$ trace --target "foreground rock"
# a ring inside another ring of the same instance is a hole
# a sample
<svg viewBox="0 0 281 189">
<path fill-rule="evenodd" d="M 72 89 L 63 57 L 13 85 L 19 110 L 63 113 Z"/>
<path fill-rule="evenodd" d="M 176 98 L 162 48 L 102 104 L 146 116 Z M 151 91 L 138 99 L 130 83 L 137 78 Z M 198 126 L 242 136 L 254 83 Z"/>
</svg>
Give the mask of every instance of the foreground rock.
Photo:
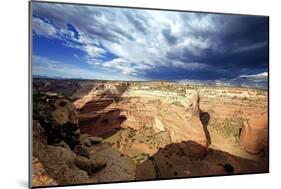
<svg viewBox="0 0 281 189">
<path fill-rule="evenodd" d="M 44 168 L 44 178 L 48 178 L 45 182 L 38 179 L 42 177 L 32 177 L 36 179 L 33 186 L 46 186 L 50 184 L 55 185 L 55 184 L 62 185 L 89 183 L 120 181 L 133 180 L 135 177 L 135 165 L 128 158 L 123 156 L 117 151 L 112 148 L 107 144 L 102 144 L 102 138 L 98 137 L 92 137 L 88 135 L 80 135 L 80 132 L 75 110 L 73 109 L 73 105 L 67 100 L 56 95 L 42 94 L 36 94 L 34 105 L 35 109 L 33 125 L 33 156 L 37 158 Z M 38 172 L 36 168 L 32 172 Z"/>
<path fill-rule="evenodd" d="M 41 93 L 34 90 L 33 101 L 33 119 L 38 120 L 40 124 L 44 129 L 47 135 L 48 144 L 53 144 L 61 142 L 63 140 L 72 148 L 79 143 L 79 137 L 80 133 L 78 124 L 77 113 L 75 108 L 71 102 L 56 94 L 45 93 Z"/>
<path fill-rule="evenodd" d="M 57 184 L 46 172 L 42 164 L 38 159 L 33 156 L 32 159 L 32 186 L 40 186 L 44 185 L 53 186 L 57 185 Z"/>
</svg>

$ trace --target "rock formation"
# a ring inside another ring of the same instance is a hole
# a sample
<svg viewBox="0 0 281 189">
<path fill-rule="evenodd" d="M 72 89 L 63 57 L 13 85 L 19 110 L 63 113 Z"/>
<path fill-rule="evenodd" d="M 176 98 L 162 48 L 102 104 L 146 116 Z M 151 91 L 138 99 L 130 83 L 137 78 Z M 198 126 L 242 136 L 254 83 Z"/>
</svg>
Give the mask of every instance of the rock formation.
<svg viewBox="0 0 281 189">
<path fill-rule="evenodd" d="M 77 117 L 77 114 L 74 107 L 71 102 L 64 98 L 54 94 L 38 93 L 34 93 L 33 142 L 33 157 L 39 160 L 33 163 L 39 163 L 43 165 L 45 171 L 43 171 L 47 178 L 56 184 L 74 184 L 89 183 L 134 180 L 135 165 L 126 157 L 122 157 L 119 152 L 115 150 L 108 145 L 102 143 L 102 138 L 98 137 L 93 137 L 80 133 Z M 35 180 L 32 182 L 43 186 L 49 183 L 49 182 L 42 183 Z M 32 170 L 36 173 L 36 167 Z M 35 179 L 41 177 L 33 177 Z"/>
<path fill-rule="evenodd" d="M 38 120 L 40 124 L 44 129 L 47 135 L 48 144 L 52 144 L 64 141 L 72 148 L 79 143 L 79 129 L 77 115 L 75 108 L 72 103 L 60 96 L 56 94 L 45 93 L 41 93 L 34 90 L 33 101 L 33 120 Z"/>
<path fill-rule="evenodd" d="M 191 115 L 190 122 L 195 133 L 194 136 L 195 138 L 191 140 L 205 147 L 208 147 L 208 145 L 205 132 L 201 121 L 200 118 L 200 108 L 199 104 L 200 100 L 199 95 L 197 91 L 196 90 L 193 94 L 193 97 L 191 103 L 189 104 L 188 111 L 191 111 Z"/>
<path fill-rule="evenodd" d="M 253 117 L 247 121 L 244 122 L 244 126 L 241 133 L 240 142 L 242 147 L 247 151 L 251 153 L 258 153 L 262 151 L 264 153 L 268 153 L 268 120 L 262 115 L 254 117 Z"/>
</svg>

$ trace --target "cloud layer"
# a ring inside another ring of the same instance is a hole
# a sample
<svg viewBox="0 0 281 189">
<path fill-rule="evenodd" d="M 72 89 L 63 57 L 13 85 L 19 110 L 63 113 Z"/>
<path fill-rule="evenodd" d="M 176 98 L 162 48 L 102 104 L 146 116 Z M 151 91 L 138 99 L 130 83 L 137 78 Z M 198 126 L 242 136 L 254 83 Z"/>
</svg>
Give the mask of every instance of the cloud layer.
<svg viewBox="0 0 281 189">
<path fill-rule="evenodd" d="M 268 72 L 268 18 L 261 17 L 229 15 L 182 12 L 160 11 L 133 9 L 113 8 L 89 6 L 79 6 L 60 4 L 37 3 L 33 2 L 32 6 L 33 10 L 32 29 L 34 38 L 42 37 L 52 40 L 60 41 L 63 46 L 81 51 L 84 55 L 80 57 L 81 65 L 86 64 L 91 65 L 95 68 L 99 67 L 105 73 L 109 70 L 133 78 L 169 80 L 198 80 L 202 81 L 213 80 L 237 80 L 243 83 L 245 79 L 250 83 L 251 77 L 244 77 Z M 260 83 L 266 83 L 268 77 L 263 77 Z M 109 71 L 108 80 L 111 75 Z M 258 85 L 253 81 L 254 86 Z"/>
</svg>

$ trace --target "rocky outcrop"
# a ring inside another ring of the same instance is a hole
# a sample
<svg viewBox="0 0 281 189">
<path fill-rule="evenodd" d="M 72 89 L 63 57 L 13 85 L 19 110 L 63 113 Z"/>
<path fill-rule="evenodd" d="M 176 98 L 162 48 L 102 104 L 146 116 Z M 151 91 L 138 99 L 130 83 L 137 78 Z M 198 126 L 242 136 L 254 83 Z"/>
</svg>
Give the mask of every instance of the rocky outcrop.
<svg viewBox="0 0 281 189">
<path fill-rule="evenodd" d="M 34 90 L 33 101 L 33 119 L 38 120 L 40 124 L 44 129 L 47 135 L 47 140 L 48 144 L 53 144 L 58 143 L 64 141 L 72 148 L 79 143 L 79 137 L 80 133 L 78 123 L 77 114 L 75 108 L 71 102 L 59 95 L 51 93 L 41 93 Z"/>
<path fill-rule="evenodd" d="M 189 91 L 190 94 L 185 98 L 187 98 L 182 105 L 184 109 L 185 110 L 183 116 L 185 117 L 181 120 L 176 120 L 176 116 L 174 122 L 179 124 L 172 126 L 174 127 L 167 127 L 171 134 L 172 138 L 172 142 L 178 143 L 180 142 L 190 140 L 188 141 L 193 141 L 205 147 L 207 147 L 207 142 L 205 133 L 203 127 L 202 122 L 201 124 L 199 113 L 200 115 L 199 102 L 199 96 L 197 92 L 198 91 Z M 171 106 L 169 110 L 172 115 L 176 113 L 177 112 L 175 107 Z M 175 104 L 174 102 L 171 104 Z M 184 148 L 184 144 L 182 147 Z M 204 153 L 203 150 L 202 153 Z"/>
<path fill-rule="evenodd" d="M 195 138 L 191 141 L 193 141 L 205 147 L 209 146 L 208 145 L 205 132 L 201 121 L 200 118 L 200 108 L 199 104 L 200 100 L 198 92 L 196 91 L 197 92 L 193 93 L 193 97 L 190 104 L 189 105 L 188 110 L 191 115 L 190 120 L 192 128 L 194 131 Z"/>
<path fill-rule="evenodd" d="M 74 161 L 77 155 L 69 148 L 56 145 L 56 146 L 52 145 L 48 145 L 47 140 L 47 134 L 42 127 L 38 121 L 33 121 L 33 156 L 39 159 L 43 166 L 47 175 L 51 178 L 58 184 L 65 184 L 86 183 L 90 183 L 91 181 L 87 173 L 74 165 Z M 49 184 L 41 182 L 39 186 L 42 186 Z M 36 168 L 31 171 L 36 172 Z M 33 183 L 37 183 L 35 180 Z"/>
<path fill-rule="evenodd" d="M 99 170 L 104 168 L 105 166 L 106 168 L 106 162 L 104 160 L 98 159 L 90 159 L 86 157 L 82 156 L 77 156 L 75 159 L 74 164 L 80 169 L 85 171 L 90 175 L 95 173 Z"/>
<path fill-rule="evenodd" d="M 258 153 L 262 151 L 264 153 L 268 153 L 268 122 L 267 117 L 260 115 L 261 116 L 252 117 L 247 121 L 244 122 L 244 126 L 241 133 L 240 140 L 241 146 L 247 151 L 251 153 Z"/>
<path fill-rule="evenodd" d="M 117 151 L 107 144 L 102 144 L 102 138 L 98 137 L 92 137 L 88 135 L 80 133 L 76 112 L 71 103 L 66 99 L 55 94 L 51 94 L 35 93 L 34 100 L 33 141 L 33 156 L 38 159 L 42 165 L 40 168 L 45 170 L 41 173 L 44 173 L 44 178 L 48 178 L 47 182 L 35 180 L 33 183 L 37 186 L 44 186 L 49 185 L 50 181 L 54 184 L 62 185 L 104 182 L 134 180 L 135 165 L 127 157 L 123 156 Z M 36 179 L 43 178 L 40 175 L 32 178 Z M 39 172 L 34 168 L 33 172 Z"/>
<path fill-rule="evenodd" d="M 32 156 L 32 186 L 41 186 L 43 185 L 54 186 L 58 184 L 46 173 L 46 171 L 43 166 L 41 162 L 36 157 Z"/>
</svg>

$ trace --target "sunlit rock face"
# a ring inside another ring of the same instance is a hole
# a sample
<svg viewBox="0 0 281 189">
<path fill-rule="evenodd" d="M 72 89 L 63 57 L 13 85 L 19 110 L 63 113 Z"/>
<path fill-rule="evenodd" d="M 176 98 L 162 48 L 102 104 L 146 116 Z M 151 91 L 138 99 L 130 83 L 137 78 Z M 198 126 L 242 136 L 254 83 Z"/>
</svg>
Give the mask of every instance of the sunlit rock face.
<svg viewBox="0 0 281 189">
<path fill-rule="evenodd" d="M 243 127 L 240 140 L 241 140 L 241 146 L 247 151 L 251 153 L 257 153 L 261 152 L 266 153 L 268 152 L 268 120 L 266 116 L 267 115 L 262 115 L 254 117 L 253 117 L 247 121 L 244 122 L 244 127 Z"/>
</svg>

